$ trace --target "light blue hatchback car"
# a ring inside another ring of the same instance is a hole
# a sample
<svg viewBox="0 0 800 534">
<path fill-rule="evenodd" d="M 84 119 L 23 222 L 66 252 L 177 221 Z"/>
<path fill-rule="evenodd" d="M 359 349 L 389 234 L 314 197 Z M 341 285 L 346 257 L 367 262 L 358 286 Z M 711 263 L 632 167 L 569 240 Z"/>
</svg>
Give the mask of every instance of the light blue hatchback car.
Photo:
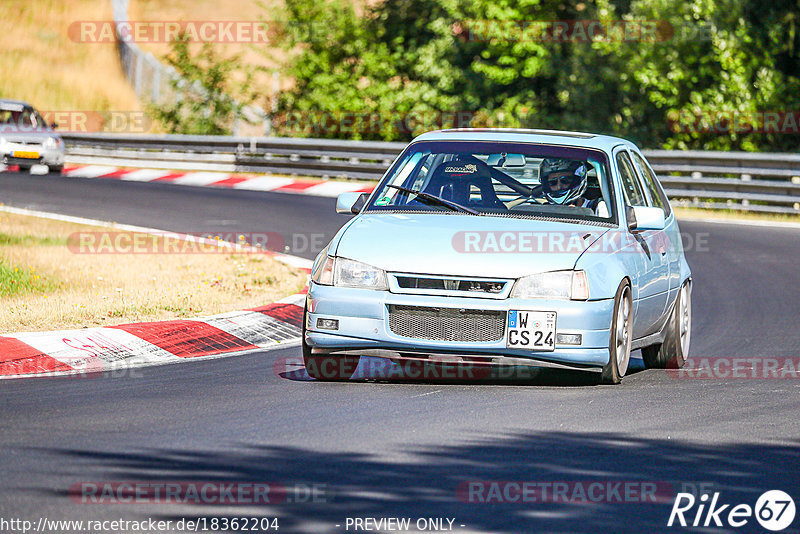
<svg viewBox="0 0 800 534">
<path fill-rule="evenodd" d="M 620 138 L 575 132 L 528 130 L 464 129 L 432 132 L 419 136 L 400 154 L 371 194 L 345 193 L 337 199 L 338 212 L 358 214 L 340 230 L 314 262 L 304 317 L 303 354 L 308 374 L 319 379 L 338 380 L 350 378 L 362 356 L 377 356 L 400 361 L 455 361 L 495 365 L 530 365 L 594 371 L 603 383 L 619 383 L 628 369 L 631 351 L 641 348 L 646 367 L 682 367 L 689 351 L 691 328 L 691 272 L 685 259 L 678 225 L 667 198 L 650 165 L 635 145 Z"/>
</svg>

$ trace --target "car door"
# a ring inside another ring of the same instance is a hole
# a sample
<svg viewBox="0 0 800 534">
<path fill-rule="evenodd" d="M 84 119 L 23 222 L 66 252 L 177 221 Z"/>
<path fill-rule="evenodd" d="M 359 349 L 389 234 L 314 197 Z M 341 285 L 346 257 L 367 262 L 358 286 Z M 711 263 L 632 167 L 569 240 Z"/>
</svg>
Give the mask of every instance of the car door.
<svg viewBox="0 0 800 534">
<path fill-rule="evenodd" d="M 632 336 L 637 339 L 655 332 L 659 327 L 667 302 L 669 286 L 669 265 L 666 235 L 663 230 L 650 230 L 642 231 L 634 229 L 628 233 L 633 241 L 627 252 L 633 255 L 634 264 L 638 266 L 638 287 L 634 289 L 634 297 L 638 296 L 636 315 Z M 615 158 L 621 180 L 624 206 L 639 207 L 650 206 L 649 201 L 633 163 L 629 152 L 625 149 L 619 149 L 615 154 Z"/>
<path fill-rule="evenodd" d="M 659 182 L 655 173 L 644 156 L 636 151 L 631 151 L 634 164 L 641 177 L 650 205 L 661 208 L 664 212 L 665 218 L 665 232 L 666 238 L 669 278 L 669 292 L 667 307 L 674 301 L 681 284 L 681 276 L 680 264 L 683 247 L 677 222 L 665 193 Z"/>
</svg>

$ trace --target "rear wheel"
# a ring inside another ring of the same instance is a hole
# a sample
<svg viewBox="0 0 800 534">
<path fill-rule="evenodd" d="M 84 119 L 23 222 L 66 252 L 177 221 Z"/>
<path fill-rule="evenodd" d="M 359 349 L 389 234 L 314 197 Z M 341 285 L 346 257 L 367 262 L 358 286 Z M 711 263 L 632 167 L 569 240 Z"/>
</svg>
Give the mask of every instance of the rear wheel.
<svg viewBox="0 0 800 534">
<path fill-rule="evenodd" d="M 18 171 L 21 172 L 30 172 L 31 166 L 29 165 L 24 165 L 20 164 L 19 166 L 18 164 Z"/>
<path fill-rule="evenodd" d="M 609 343 L 609 361 L 602 370 L 601 379 L 602 384 L 619 384 L 627 371 L 630 359 L 632 335 L 632 300 L 630 286 L 626 280 L 620 284 L 616 294 Z"/>
<path fill-rule="evenodd" d="M 683 367 L 690 351 L 691 333 L 691 291 L 690 284 L 687 280 L 680 290 L 666 327 L 665 337 L 662 343 L 643 348 L 642 357 L 647 368 L 673 368 L 677 369 Z"/>
<path fill-rule="evenodd" d="M 63 165 L 58 165 L 60 166 L 48 166 L 48 173 L 51 174 L 58 174 L 58 175 L 62 174 L 63 170 Z"/>
<path fill-rule="evenodd" d="M 302 348 L 304 364 L 308 375 L 318 380 L 325 381 L 342 381 L 350 379 L 354 373 L 360 360 L 360 356 L 341 356 L 313 355 L 311 347 L 306 342 L 305 338 L 307 318 L 307 307 L 304 311 L 302 329 Z"/>
</svg>

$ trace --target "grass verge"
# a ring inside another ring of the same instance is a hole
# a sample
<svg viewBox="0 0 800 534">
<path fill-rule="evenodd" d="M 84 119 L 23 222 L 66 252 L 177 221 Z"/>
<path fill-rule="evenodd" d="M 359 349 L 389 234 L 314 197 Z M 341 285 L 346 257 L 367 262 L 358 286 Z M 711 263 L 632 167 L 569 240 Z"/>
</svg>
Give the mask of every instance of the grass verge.
<svg viewBox="0 0 800 534">
<path fill-rule="evenodd" d="M 107 0 L 3 0 L 0 18 L 0 74 L 0 97 L 27 100 L 42 112 L 81 111 L 135 111 L 141 109 L 134 91 L 125 78 L 113 43 L 83 43 L 70 39 L 69 28 L 73 22 L 112 20 L 111 3 Z"/>
<path fill-rule="evenodd" d="M 75 246 L 75 235 L 114 235 L 114 229 L 68 223 L 24 215 L 0 213 L 0 333 L 113 325 L 131 322 L 163 320 L 214 314 L 264 305 L 301 290 L 308 278 L 305 274 L 276 261 L 267 254 L 234 252 L 214 247 L 173 249 L 167 253 L 158 251 L 170 248 L 158 245 L 159 238 L 148 237 L 156 245 L 144 253 L 124 253 L 124 246 L 113 252 L 96 253 L 100 249 L 83 249 Z"/>
</svg>

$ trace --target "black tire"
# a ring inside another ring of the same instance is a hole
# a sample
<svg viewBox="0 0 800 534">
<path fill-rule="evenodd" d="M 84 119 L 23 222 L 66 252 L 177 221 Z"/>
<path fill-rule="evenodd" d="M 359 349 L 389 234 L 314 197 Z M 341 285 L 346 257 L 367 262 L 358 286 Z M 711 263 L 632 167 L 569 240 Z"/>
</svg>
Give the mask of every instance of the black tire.
<svg viewBox="0 0 800 534">
<path fill-rule="evenodd" d="M 63 173 L 63 165 L 59 165 L 61 166 L 48 166 L 48 173 L 51 174 L 55 174 L 59 175 Z"/>
<path fill-rule="evenodd" d="M 304 364 L 308 375 L 317 380 L 324 381 L 345 381 L 350 379 L 354 373 L 360 360 L 360 356 L 339 356 L 313 355 L 311 347 L 307 344 L 305 339 L 307 316 L 307 308 L 304 310 L 301 341 Z"/>
<path fill-rule="evenodd" d="M 647 368 L 660 369 L 678 369 L 683 367 L 689 352 L 691 336 L 691 290 L 690 284 L 687 280 L 678 293 L 665 329 L 665 340 L 661 343 L 642 348 L 642 357 Z"/>
<path fill-rule="evenodd" d="M 632 335 L 633 315 L 632 299 L 630 286 L 627 280 L 623 280 L 618 287 L 615 297 L 609 342 L 609 361 L 603 368 L 601 375 L 601 384 L 619 384 L 627 371 L 630 359 Z M 621 327 L 622 337 L 619 336 L 619 321 L 621 313 L 626 317 L 626 325 Z M 627 313 L 625 310 L 622 306 L 627 306 Z M 617 357 L 620 352 L 622 357 Z"/>
<path fill-rule="evenodd" d="M 18 172 L 30 172 L 31 166 L 22 165 L 18 165 Z"/>
</svg>

